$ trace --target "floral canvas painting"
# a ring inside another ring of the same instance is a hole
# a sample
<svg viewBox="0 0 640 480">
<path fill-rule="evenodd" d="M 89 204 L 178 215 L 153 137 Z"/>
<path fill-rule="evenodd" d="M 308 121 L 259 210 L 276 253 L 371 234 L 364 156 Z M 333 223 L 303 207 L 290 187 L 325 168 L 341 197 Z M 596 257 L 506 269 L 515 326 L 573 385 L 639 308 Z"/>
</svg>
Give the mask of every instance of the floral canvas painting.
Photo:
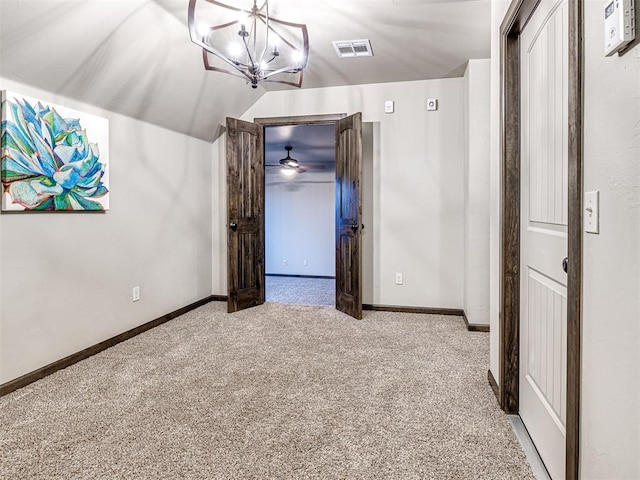
<svg viewBox="0 0 640 480">
<path fill-rule="evenodd" d="M 0 137 L 2 200 L 2 211 L 103 211 L 109 209 L 109 142 L 108 119 L 84 113 L 7 91 L 2 91 L 2 120 Z"/>
</svg>

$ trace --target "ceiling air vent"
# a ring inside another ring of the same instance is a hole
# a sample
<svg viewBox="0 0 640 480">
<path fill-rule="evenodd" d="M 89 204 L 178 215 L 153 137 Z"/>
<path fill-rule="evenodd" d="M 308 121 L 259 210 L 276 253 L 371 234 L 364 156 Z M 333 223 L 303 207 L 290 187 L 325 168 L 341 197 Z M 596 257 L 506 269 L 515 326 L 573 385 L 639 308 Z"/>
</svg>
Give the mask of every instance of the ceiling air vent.
<svg viewBox="0 0 640 480">
<path fill-rule="evenodd" d="M 337 54 L 341 58 L 370 57 L 374 55 L 369 40 L 352 40 L 350 41 L 336 41 L 332 42 Z"/>
</svg>

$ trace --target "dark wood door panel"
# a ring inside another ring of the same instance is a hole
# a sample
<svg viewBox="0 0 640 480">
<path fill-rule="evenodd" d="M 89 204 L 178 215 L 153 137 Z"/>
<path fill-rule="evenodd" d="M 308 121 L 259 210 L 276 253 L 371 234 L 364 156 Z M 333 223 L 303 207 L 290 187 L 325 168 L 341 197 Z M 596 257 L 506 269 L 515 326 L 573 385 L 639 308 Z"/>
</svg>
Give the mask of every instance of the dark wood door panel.
<svg viewBox="0 0 640 480">
<path fill-rule="evenodd" d="M 340 310 L 353 316 L 358 318 L 357 312 L 361 309 L 360 300 L 360 281 L 361 283 L 360 269 L 356 267 L 360 258 L 356 255 L 358 247 L 358 240 L 357 236 L 349 226 L 340 234 L 338 254 L 341 265 L 340 270 L 341 274 L 337 277 L 339 296 L 337 299 L 341 306 Z"/>
<path fill-rule="evenodd" d="M 358 319 L 362 319 L 361 250 L 361 235 L 362 203 L 361 185 L 362 167 L 362 125 L 361 112 L 337 121 L 336 126 L 336 308 L 341 311 Z"/>
<path fill-rule="evenodd" d="M 227 253 L 228 269 L 228 309 L 230 313 L 264 303 L 265 296 L 264 285 L 264 161 L 262 151 L 262 128 L 255 124 L 227 118 L 227 175 L 228 197 L 227 203 L 228 235 L 228 249 Z"/>
</svg>

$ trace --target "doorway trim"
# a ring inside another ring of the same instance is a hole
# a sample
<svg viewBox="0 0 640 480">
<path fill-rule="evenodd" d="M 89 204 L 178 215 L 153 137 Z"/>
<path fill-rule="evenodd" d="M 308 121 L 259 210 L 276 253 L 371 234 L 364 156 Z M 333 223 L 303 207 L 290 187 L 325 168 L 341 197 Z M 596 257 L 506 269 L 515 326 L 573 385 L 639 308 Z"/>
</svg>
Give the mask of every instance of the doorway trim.
<svg viewBox="0 0 640 480">
<path fill-rule="evenodd" d="M 272 117 L 254 118 L 253 122 L 260 125 L 264 128 L 266 126 L 306 125 L 315 124 L 334 124 L 338 121 L 346 117 L 347 113 L 341 113 L 337 114 L 310 115 L 302 116 Z"/>
<path fill-rule="evenodd" d="M 347 113 L 338 113 L 336 114 L 324 114 L 314 115 L 294 116 L 272 117 L 264 117 L 254 118 L 253 122 L 259 125 L 262 130 L 263 138 L 265 138 L 264 131 L 267 126 L 293 126 L 302 125 L 335 124 L 340 120 L 347 117 Z M 263 187 L 261 200 L 264 211 L 265 197 L 265 189 Z M 264 139 L 260 147 L 264 159 L 265 144 Z M 263 244 L 266 240 L 266 230 L 263 228 Z M 263 286 L 265 284 L 266 274 L 266 268 L 262 279 Z"/>
<path fill-rule="evenodd" d="M 500 28 L 501 116 L 501 189 L 500 212 L 501 227 L 500 238 L 500 314 L 499 367 L 500 371 L 499 400 L 501 408 L 508 414 L 519 414 L 519 357 L 520 337 L 519 333 L 520 277 L 520 138 L 521 132 L 520 113 L 520 35 L 541 0 L 515 0 L 510 5 Z M 581 338 L 582 272 L 582 165 L 583 132 L 582 123 L 583 97 L 583 52 L 582 33 L 584 29 L 582 0 L 567 0 L 569 12 L 568 26 L 568 241 L 567 314 L 567 375 L 566 454 L 565 471 L 567 480 L 577 480 L 579 476 Z"/>
</svg>

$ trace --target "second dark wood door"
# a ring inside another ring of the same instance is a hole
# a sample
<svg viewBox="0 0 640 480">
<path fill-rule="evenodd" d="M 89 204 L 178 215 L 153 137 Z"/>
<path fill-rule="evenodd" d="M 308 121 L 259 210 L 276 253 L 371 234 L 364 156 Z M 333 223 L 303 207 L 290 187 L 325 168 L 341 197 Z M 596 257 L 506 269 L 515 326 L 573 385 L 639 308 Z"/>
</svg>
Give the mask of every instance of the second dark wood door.
<svg viewBox="0 0 640 480">
<path fill-rule="evenodd" d="M 336 122 L 336 289 L 336 308 L 341 311 L 357 319 L 362 319 L 362 282 L 361 253 L 362 207 L 361 182 L 362 170 L 362 122 L 361 113 L 357 113 Z"/>
<path fill-rule="evenodd" d="M 228 210 L 227 214 L 228 244 L 227 251 L 228 309 L 230 313 L 265 303 L 264 270 L 264 161 L 262 153 L 262 126 L 227 117 L 227 166 Z"/>
</svg>

